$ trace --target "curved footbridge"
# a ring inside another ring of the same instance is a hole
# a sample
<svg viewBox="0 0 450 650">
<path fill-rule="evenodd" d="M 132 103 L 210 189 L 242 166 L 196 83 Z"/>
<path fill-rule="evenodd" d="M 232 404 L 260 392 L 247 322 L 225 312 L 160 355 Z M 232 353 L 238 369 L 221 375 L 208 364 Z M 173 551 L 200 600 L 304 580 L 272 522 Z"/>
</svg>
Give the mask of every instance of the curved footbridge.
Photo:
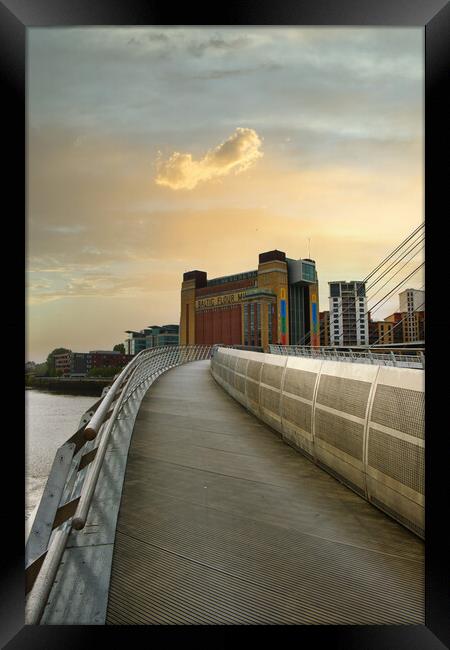
<svg viewBox="0 0 450 650">
<path fill-rule="evenodd" d="M 200 361 L 171 370 L 145 395 L 136 421 L 129 454 L 116 533 L 106 622 L 112 624 L 245 624 L 270 623 L 293 624 L 424 623 L 423 543 L 297 452 L 224 392 L 210 374 L 209 361 Z"/>
<path fill-rule="evenodd" d="M 102 590 L 96 583 L 90 590 L 105 600 L 104 614 L 92 614 L 91 623 L 120 624 L 424 624 L 424 542 L 305 457 L 231 397 L 213 378 L 209 359 L 180 365 L 163 374 L 143 396 L 136 418 L 127 457 L 113 544 L 105 544 L 105 553 L 111 554 L 104 570 L 96 569 L 95 557 L 73 560 L 75 548 L 67 548 L 62 562 L 77 567 L 69 589 L 68 568 L 60 568 L 41 623 L 87 622 L 85 618 L 74 619 L 89 595 L 89 584 L 104 581 Z M 89 517 L 84 531 L 70 533 L 88 538 Z M 95 517 L 90 530 L 95 537 Z"/>
</svg>

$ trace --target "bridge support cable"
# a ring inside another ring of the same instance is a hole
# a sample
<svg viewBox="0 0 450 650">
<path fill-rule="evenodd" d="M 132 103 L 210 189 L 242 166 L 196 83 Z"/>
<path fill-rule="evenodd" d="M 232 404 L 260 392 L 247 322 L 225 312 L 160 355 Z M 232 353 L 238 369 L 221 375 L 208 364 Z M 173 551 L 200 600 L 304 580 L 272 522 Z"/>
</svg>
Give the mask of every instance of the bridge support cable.
<svg viewBox="0 0 450 650">
<path fill-rule="evenodd" d="M 424 249 L 423 245 L 419 250 L 414 253 L 396 272 L 392 274 L 384 284 L 380 287 L 379 287 L 375 293 L 372 293 L 371 298 L 372 299 L 395 277 Z M 366 293 L 376 285 L 382 278 L 381 276 L 378 280 L 368 287 L 366 289 Z M 393 268 L 405 258 L 410 251 L 405 254 L 402 258 L 395 263 L 392 268 Z M 420 243 L 425 240 L 422 240 Z"/>
<path fill-rule="evenodd" d="M 423 262 L 415 268 L 412 272 L 392 289 L 388 292 L 374 305 L 366 312 L 366 314 L 370 312 L 373 313 L 377 311 L 384 304 L 394 291 L 395 291 L 408 281 L 418 271 L 424 266 L 424 262 Z M 378 309 L 373 309 L 376 307 Z"/>
<path fill-rule="evenodd" d="M 411 243 L 411 240 L 424 228 L 424 224 L 420 224 L 417 228 L 377 265 L 360 283 L 365 283 L 371 278 L 390 260 L 399 252 L 399 257 L 386 269 L 384 270 L 378 278 L 367 287 L 367 292 L 377 284 L 381 280 L 411 252 L 419 245 L 424 243 L 423 233 L 420 233 L 419 237 Z M 311 333 L 309 332 L 299 340 L 298 345 L 306 344 L 309 339 L 310 341 Z M 366 317 L 370 310 L 367 310 L 363 315 L 358 318 L 358 323 Z M 409 262 L 423 250 L 423 246 L 407 261 Z M 319 337 L 324 331 L 324 327 L 319 328 Z M 382 286 L 384 286 L 400 271 L 398 271 Z M 350 307 L 343 311 L 343 315 L 347 315 Z M 406 247 L 406 251 L 402 250 Z"/>
</svg>

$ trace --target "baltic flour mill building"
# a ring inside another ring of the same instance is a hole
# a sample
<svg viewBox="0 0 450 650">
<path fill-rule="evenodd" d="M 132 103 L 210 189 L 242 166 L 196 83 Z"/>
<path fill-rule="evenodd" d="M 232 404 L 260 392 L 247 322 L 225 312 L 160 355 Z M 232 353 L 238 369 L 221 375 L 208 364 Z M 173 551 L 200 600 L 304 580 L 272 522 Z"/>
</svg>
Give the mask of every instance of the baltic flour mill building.
<svg viewBox="0 0 450 650">
<path fill-rule="evenodd" d="M 288 259 L 283 251 L 275 250 L 259 254 L 258 269 L 208 280 L 206 272 L 196 270 L 184 273 L 181 291 L 180 345 L 221 343 L 225 344 L 267 347 L 271 343 L 284 345 L 293 344 L 320 345 L 318 304 L 318 283 L 315 262 L 309 259 Z"/>
</svg>

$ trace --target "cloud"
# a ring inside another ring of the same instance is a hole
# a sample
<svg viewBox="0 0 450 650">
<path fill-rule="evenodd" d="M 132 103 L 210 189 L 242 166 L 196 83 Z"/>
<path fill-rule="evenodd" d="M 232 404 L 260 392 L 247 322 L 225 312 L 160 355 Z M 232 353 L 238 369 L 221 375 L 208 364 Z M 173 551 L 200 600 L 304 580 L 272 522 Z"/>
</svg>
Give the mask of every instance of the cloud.
<svg viewBox="0 0 450 650">
<path fill-rule="evenodd" d="M 207 152 L 203 158 L 197 161 L 193 159 L 190 153 L 174 152 L 167 161 L 157 160 L 157 175 L 154 181 L 159 185 L 166 186 L 174 190 L 195 188 L 198 183 L 206 181 L 226 175 L 233 171 L 236 175 L 249 168 L 259 158 L 264 154 L 259 150 L 263 142 L 254 129 L 238 127 L 230 137 L 214 149 Z"/>
<path fill-rule="evenodd" d="M 102 273 L 82 273 L 76 277 L 67 273 L 61 274 L 57 282 L 52 283 L 41 281 L 29 283 L 27 287 L 27 305 L 38 305 L 63 299 L 97 298 L 114 298 L 123 297 L 130 298 L 134 297 L 141 300 L 146 296 L 154 295 L 167 292 L 167 287 L 178 289 L 181 276 L 175 269 L 169 272 L 159 271 L 152 273 L 153 282 L 149 284 L 149 277 L 147 273 L 132 273 L 121 277 L 108 272 Z"/>
<path fill-rule="evenodd" d="M 229 39 L 223 38 L 219 35 L 215 35 L 209 39 L 197 42 L 191 42 L 188 47 L 188 51 L 195 56 L 200 58 L 204 54 L 213 51 L 217 51 L 221 53 L 225 53 L 244 48 L 248 46 L 250 42 L 250 39 L 247 35 Z"/>
<path fill-rule="evenodd" d="M 246 75 L 248 76 L 257 73 L 264 73 L 276 70 L 280 70 L 283 68 L 282 64 L 271 61 L 269 61 L 250 66 L 246 66 L 231 68 L 212 69 L 201 72 L 195 72 L 189 76 L 185 73 L 178 75 L 182 78 L 189 78 L 195 80 L 215 80 Z"/>
</svg>

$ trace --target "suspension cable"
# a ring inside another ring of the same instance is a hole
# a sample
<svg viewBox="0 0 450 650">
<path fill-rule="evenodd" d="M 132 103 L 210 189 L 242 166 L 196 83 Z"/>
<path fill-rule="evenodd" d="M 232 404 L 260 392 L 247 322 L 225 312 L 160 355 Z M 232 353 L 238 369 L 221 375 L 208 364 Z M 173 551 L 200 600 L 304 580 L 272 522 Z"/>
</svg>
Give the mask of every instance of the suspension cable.
<svg viewBox="0 0 450 650">
<path fill-rule="evenodd" d="M 400 250 L 426 225 L 422 223 L 409 235 L 390 253 L 379 263 L 377 267 L 370 272 L 359 284 L 362 285 L 380 269 L 388 261 Z M 381 275 L 376 281 L 371 284 L 369 288 L 373 287 L 378 282 L 410 252 L 418 245 L 423 242 L 423 238 L 422 240 L 413 242 L 409 249 L 386 270 Z M 309 330 L 300 340 L 297 345 L 303 344 L 306 340 L 311 338 L 311 333 Z M 370 310 L 367 310 L 356 322 L 358 323 L 368 314 Z M 319 336 L 324 332 L 325 327 L 319 328 Z M 341 313 L 343 315 L 347 314 L 351 306 Z M 415 257 L 415 255 L 411 257 L 409 261 Z"/>
</svg>

